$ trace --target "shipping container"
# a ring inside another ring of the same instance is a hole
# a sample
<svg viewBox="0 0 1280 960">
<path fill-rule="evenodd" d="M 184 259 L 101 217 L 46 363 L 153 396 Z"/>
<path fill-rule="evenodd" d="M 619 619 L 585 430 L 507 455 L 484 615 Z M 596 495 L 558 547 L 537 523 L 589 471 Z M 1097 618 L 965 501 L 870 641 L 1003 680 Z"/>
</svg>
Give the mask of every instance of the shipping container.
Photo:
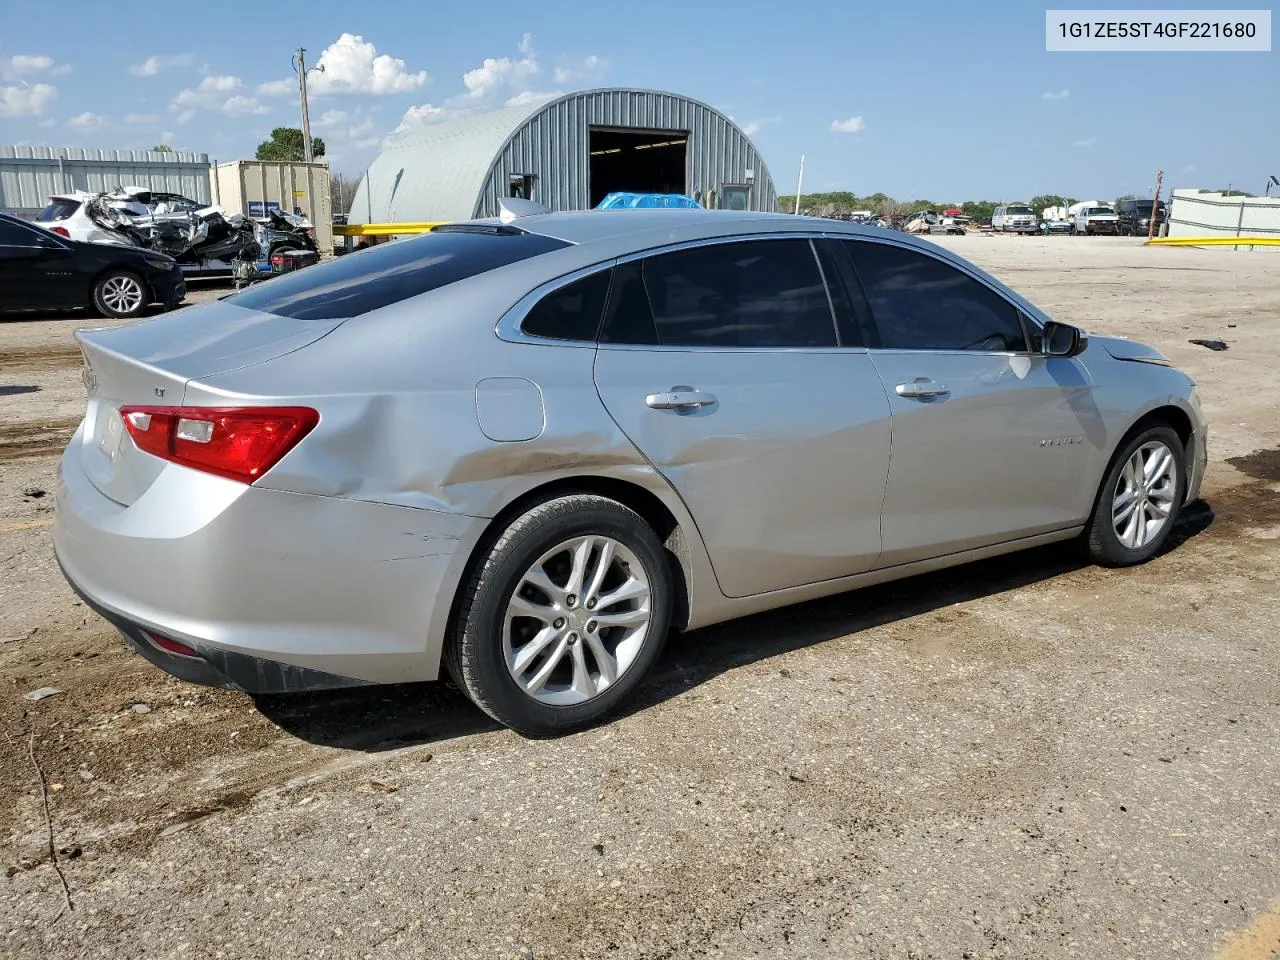
<svg viewBox="0 0 1280 960">
<path fill-rule="evenodd" d="M 0 146 L 0 212 L 33 219 L 47 204 L 50 195 L 80 190 L 91 192 L 109 192 L 124 186 L 140 186 L 152 190 L 181 194 L 202 203 L 210 203 L 211 191 L 209 157 L 205 153 L 144 151 L 45 146 Z"/>
<path fill-rule="evenodd" d="M 326 163 L 278 162 L 243 160 L 217 165 L 213 179 L 214 201 L 229 213 L 239 213 L 251 217 L 261 217 L 271 208 L 304 216 L 314 224 L 316 244 L 322 253 L 331 252 L 333 244 L 329 169 Z"/>
</svg>

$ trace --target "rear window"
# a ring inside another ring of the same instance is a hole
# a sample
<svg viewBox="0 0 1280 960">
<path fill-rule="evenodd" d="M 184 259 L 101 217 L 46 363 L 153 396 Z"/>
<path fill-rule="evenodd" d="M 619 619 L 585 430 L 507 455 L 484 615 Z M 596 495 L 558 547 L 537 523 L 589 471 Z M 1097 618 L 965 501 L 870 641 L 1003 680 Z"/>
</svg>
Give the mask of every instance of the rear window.
<svg viewBox="0 0 1280 960">
<path fill-rule="evenodd" d="M 1010 206 L 1006 208 L 1006 214 L 1028 215 L 1032 215 L 1033 213 L 1032 209 L 1028 206 Z"/>
<path fill-rule="evenodd" d="M 568 246 L 565 241 L 530 233 L 462 231 L 456 229 L 388 243 L 273 279 L 228 298 L 227 302 L 246 308 L 302 320 L 354 317 L 500 267 Z"/>
<path fill-rule="evenodd" d="M 53 222 L 65 220 L 74 214 L 80 206 L 80 202 L 68 199 L 52 199 L 36 218 L 36 222 Z"/>
</svg>

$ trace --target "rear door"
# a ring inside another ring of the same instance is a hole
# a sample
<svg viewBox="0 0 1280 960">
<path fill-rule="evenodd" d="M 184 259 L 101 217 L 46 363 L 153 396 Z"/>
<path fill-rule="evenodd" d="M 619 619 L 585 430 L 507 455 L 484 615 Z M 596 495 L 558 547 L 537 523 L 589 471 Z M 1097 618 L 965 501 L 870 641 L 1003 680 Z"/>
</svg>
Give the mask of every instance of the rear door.
<svg viewBox="0 0 1280 960">
<path fill-rule="evenodd" d="M 841 244 L 851 259 L 873 319 L 875 341 L 869 355 L 884 384 L 892 410 L 892 457 L 884 505 L 882 566 L 904 563 L 1069 527 L 1082 522 L 1085 502 L 1080 483 L 1104 438 L 1086 370 L 1076 359 L 1046 357 L 1029 349 L 1027 324 L 1018 307 L 992 286 L 940 258 L 909 247 L 873 240 L 848 240 Z"/>
<path fill-rule="evenodd" d="M 687 503 L 725 595 L 740 597 L 862 572 L 873 566 L 880 552 L 880 514 L 889 454 L 888 403 L 864 346 L 847 332 L 837 336 L 833 306 L 813 240 L 776 236 L 703 244 L 619 263 L 616 269 L 595 366 L 596 388 L 613 419 Z"/>
</svg>

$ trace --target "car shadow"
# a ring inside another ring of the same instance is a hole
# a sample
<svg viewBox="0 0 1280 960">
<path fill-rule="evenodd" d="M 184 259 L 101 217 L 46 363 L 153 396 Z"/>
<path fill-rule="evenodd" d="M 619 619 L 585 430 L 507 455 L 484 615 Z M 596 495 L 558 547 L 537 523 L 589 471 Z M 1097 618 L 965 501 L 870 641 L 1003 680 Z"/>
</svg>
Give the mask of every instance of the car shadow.
<svg viewBox="0 0 1280 960">
<path fill-rule="evenodd" d="M 0 385 L 0 396 L 12 396 L 38 392 L 43 388 L 35 385 Z"/>
<path fill-rule="evenodd" d="M 610 720 L 640 712 L 738 667 L 955 604 L 991 596 L 1078 570 L 1087 565 L 1069 545 L 1055 544 L 812 601 L 681 634 L 673 634 L 654 669 L 628 704 Z M 502 729 L 446 681 L 347 688 L 342 690 L 255 697 L 255 705 L 262 715 L 288 733 L 313 744 L 355 751 L 373 752 L 432 743 Z M 1161 553 L 1176 549 L 1211 526 L 1215 512 L 1202 500 L 1185 508 Z"/>
</svg>

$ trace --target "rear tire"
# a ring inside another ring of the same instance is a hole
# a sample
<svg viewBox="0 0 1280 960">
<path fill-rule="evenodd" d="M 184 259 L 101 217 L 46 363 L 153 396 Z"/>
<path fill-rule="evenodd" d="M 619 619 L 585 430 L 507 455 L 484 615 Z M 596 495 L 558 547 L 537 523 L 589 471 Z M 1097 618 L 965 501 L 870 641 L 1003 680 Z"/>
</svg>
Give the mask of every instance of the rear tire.
<svg viewBox="0 0 1280 960">
<path fill-rule="evenodd" d="M 1103 566 L 1118 567 L 1145 563 L 1158 553 L 1170 535 L 1185 497 L 1187 480 L 1184 448 L 1178 434 L 1166 425 L 1155 425 L 1134 434 L 1117 451 L 1099 489 L 1093 512 L 1081 536 L 1080 545 L 1087 558 Z"/>
<path fill-rule="evenodd" d="M 616 502 L 590 493 L 559 497 L 533 507 L 506 527 L 464 587 L 453 632 L 446 645 L 445 666 L 456 685 L 492 718 L 526 736 L 553 736 L 584 729 L 606 718 L 633 693 L 660 653 L 670 622 L 674 583 L 666 554 L 654 531 L 635 512 Z"/>
<path fill-rule="evenodd" d="M 150 297 L 146 283 L 135 273 L 125 270 L 110 270 L 95 282 L 92 292 L 92 302 L 95 309 L 103 316 L 118 319 L 131 319 L 141 316 L 148 305 Z"/>
</svg>

